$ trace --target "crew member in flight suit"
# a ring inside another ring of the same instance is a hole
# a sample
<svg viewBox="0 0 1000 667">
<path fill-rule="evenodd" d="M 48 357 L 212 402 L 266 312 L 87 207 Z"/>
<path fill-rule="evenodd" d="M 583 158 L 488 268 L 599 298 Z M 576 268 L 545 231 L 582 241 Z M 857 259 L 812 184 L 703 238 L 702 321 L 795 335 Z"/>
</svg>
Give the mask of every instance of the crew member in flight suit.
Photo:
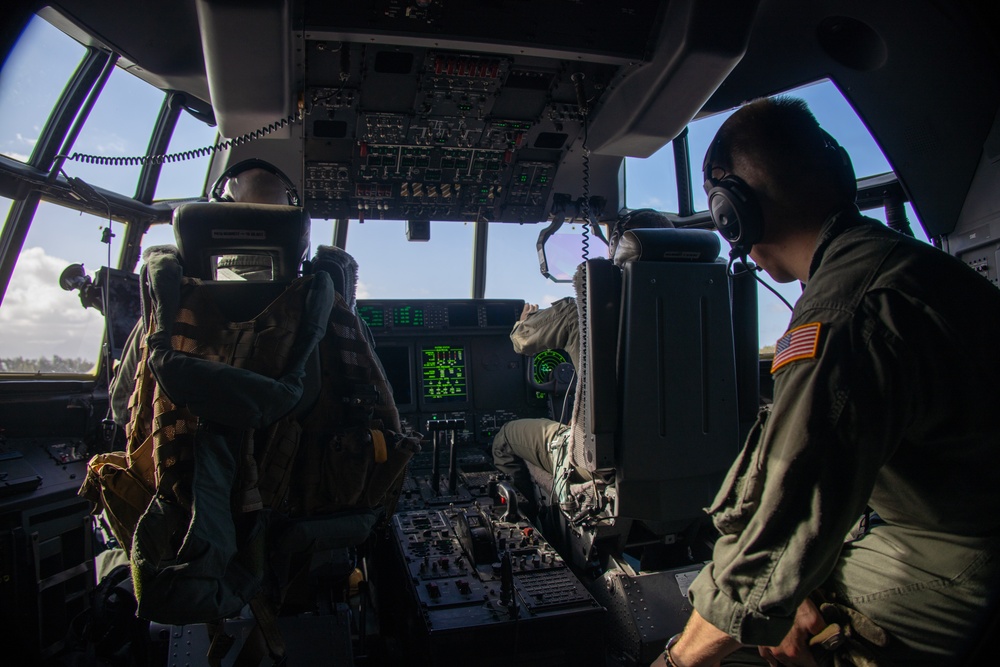
<svg viewBox="0 0 1000 667">
<path fill-rule="evenodd" d="M 549 308 L 540 310 L 537 304 L 525 304 L 519 319 L 509 335 L 515 352 L 526 355 L 532 355 L 548 349 L 561 349 L 566 351 L 575 368 L 579 368 L 579 352 L 580 348 L 579 337 L 578 314 L 575 297 L 565 297 L 554 302 Z"/>
<path fill-rule="evenodd" d="M 801 100 L 781 99 L 750 102 L 724 123 L 705 157 L 705 180 L 714 222 L 739 255 L 746 252 L 777 281 L 805 284 L 787 331 L 778 342 L 771 369 L 775 382 L 773 407 L 762 414 L 709 510 L 720 533 L 712 558 L 689 588 L 693 616 L 654 664 L 693 667 L 728 664 L 814 665 L 825 649 L 808 645 L 822 631 L 848 638 L 838 649 L 853 665 L 951 665 L 979 634 L 1000 579 L 1000 440 L 994 412 L 1000 404 L 999 290 L 958 259 L 861 216 L 855 205 L 856 181 L 847 154 L 819 125 Z M 845 540 L 868 507 L 882 519 Z"/>
<path fill-rule="evenodd" d="M 510 476 L 515 485 L 533 506 L 534 496 L 530 477 L 524 460 L 552 475 L 568 451 L 569 427 L 559 422 L 542 418 L 514 420 L 503 425 L 494 438 L 492 448 L 495 468 Z M 520 354 L 533 355 L 548 349 L 562 349 L 567 352 L 575 368 L 580 369 L 579 321 L 576 301 L 572 296 L 555 301 L 548 309 L 540 309 L 534 304 L 526 304 L 510 335 L 514 350 Z M 608 255 L 613 259 L 622 234 L 629 229 L 667 227 L 673 227 L 672 221 L 663 213 L 650 209 L 635 209 L 619 217 L 609 236 Z"/>
</svg>

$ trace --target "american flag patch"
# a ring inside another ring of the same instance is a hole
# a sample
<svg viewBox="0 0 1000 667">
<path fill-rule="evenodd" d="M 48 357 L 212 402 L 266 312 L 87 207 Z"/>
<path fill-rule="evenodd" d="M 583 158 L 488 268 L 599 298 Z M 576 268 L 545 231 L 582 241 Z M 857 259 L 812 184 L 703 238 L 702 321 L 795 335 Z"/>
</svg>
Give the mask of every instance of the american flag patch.
<svg viewBox="0 0 1000 667">
<path fill-rule="evenodd" d="M 785 365 L 796 360 L 816 358 L 819 336 L 821 326 L 819 322 L 814 322 L 797 327 L 786 332 L 776 344 L 771 369 L 772 374 Z"/>
</svg>

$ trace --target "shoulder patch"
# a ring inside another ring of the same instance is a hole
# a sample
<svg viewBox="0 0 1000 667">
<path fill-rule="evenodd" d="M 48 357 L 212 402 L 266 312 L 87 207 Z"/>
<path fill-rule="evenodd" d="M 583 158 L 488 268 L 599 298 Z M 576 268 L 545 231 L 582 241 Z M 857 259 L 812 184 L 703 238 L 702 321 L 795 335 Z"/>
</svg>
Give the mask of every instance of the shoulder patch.
<svg viewBox="0 0 1000 667">
<path fill-rule="evenodd" d="M 818 321 L 797 327 L 786 332 L 777 342 L 770 372 L 774 374 L 778 369 L 794 361 L 815 358 L 817 354 L 819 337 L 821 325 Z"/>
</svg>

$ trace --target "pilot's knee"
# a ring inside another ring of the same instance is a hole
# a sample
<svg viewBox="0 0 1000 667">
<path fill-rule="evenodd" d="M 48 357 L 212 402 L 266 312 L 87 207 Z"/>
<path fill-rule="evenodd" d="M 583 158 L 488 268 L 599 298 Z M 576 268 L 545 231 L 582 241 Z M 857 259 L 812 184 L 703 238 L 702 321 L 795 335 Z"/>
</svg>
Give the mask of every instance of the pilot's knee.
<svg viewBox="0 0 1000 667">
<path fill-rule="evenodd" d="M 510 444 L 507 438 L 506 427 L 505 423 L 498 431 L 494 437 L 492 443 L 492 454 L 495 462 L 509 460 L 511 456 Z"/>
</svg>

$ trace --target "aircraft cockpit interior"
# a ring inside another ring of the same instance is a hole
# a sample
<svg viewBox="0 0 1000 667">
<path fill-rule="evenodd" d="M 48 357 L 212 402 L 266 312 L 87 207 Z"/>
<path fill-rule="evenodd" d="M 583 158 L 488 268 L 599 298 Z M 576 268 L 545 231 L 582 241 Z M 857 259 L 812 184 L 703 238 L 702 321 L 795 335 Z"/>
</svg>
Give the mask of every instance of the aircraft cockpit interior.
<svg viewBox="0 0 1000 667">
<path fill-rule="evenodd" d="M 693 612 L 688 588 L 711 560 L 719 532 L 706 511 L 775 397 L 774 360 L 789 343 L 788 320 L 805 282 L 771 280 L 764 262 L 730 251 L 707 200 L 711 169 L 702 163 L 720 126 L 749 100 L 800 96 L 852 160 L 860 212 L 969 266 L 995 286 L 1000 276 L 1000 10 L 974 1 L 623 0 L 616 3 L 558 0 L 154 1 L 17 0 L 0 29 L 0 542 L 0 632 L 10 664 L 154 667 L 190 665 L 589 665 L 615 667 L 658 664 Z M 497 448 L 512 424 L 530 424 L 547 434 L 540 460 L 522 457 L 524 474 L 506 472 Z M 570 337 L 521 353 L 517 337 L 539 312 L 569 311 Z M 997 617 L 996 605 L 962 640 L 963 665 L 976 665 Z M 621 221 L 643 210 L 661 216 L 655 226 L 625 227 Z"/>
</svg>

